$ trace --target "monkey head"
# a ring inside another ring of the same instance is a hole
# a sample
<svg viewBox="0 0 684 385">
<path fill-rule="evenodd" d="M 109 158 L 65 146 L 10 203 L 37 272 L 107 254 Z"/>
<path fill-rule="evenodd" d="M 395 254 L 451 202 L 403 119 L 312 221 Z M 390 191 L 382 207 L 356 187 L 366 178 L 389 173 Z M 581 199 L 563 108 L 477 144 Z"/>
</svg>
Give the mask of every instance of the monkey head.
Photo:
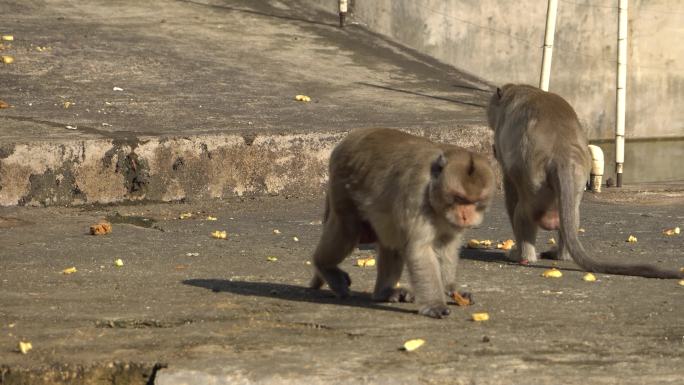
<svg viewBox="0 0 684 385">
<path fill-rule="evenodd" d="M 494 174 L 488 160 L 484 156 L 470 152 L 461 150 L 462 151 L 452 151 L 441 154 L 431 163 L 431 178 L 429 186 L 429 199 L 430 205 L 436 214 L 443 216 L 448 223 L 459 229 L 472 227 L 480 224 L 494 192 Z"/>
</svg>

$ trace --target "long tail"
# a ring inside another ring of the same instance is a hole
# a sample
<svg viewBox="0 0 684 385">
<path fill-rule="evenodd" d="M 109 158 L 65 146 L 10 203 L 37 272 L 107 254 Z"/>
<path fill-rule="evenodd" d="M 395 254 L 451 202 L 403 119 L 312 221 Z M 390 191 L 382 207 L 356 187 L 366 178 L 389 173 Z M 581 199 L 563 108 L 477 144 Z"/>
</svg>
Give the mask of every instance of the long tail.
<svg viewBox="0 0 684 385">
<path fill-rule="evenodd" d="M 556 177 L 555 183 L 560 195 L 560 222 L 561 235 L 574 261 L 586 271 L 608 274 L 638 276 L 650 278 L 684 279 L 684 272 L 673 270 L 665 270 L 652 265 L 644 264 L 620 264 L 600 262 L 588 256 L 578 238 L 577 233 L 579 225 L 579 218 L 575 209 L 578 197 L 575 185 L 575 176 L 572 163 L 555 164 L 557 172 L 553 173 Z"/>
</svg>

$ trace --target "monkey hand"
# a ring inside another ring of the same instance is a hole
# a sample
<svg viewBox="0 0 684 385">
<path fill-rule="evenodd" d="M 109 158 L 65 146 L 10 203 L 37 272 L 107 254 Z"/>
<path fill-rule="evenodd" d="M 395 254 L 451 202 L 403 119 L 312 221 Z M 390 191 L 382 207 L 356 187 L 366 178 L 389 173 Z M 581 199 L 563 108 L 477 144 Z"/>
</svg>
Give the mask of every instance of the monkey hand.
<svg viewBox="0 0 684 385">
<path fill-rule="evenodd" d="M 434 304 L 430 305 L 425 305 L 419 310 L 419 314 L 427 316 L 432 318 L 436 318 L 440 319 L 445 317 L 450 314 L 450 310 L 446 304 Z"/>
</svg>

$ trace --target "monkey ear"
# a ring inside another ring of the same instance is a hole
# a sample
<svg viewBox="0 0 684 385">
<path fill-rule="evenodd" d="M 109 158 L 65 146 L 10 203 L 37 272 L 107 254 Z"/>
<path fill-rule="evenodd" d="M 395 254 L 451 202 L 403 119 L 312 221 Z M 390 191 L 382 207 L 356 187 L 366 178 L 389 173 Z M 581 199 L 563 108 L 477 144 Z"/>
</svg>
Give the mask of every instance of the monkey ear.
<svg viewBox="0 0 684 385">
<path fill-rule="evenodd" d="M 431 170 L 430 170 L 432 178 L 436 178 L 440 176 L 444 167 L 446 164 L 446 159 L 443 154 L 440 154 L 437 159 L 432 162 L 431 166 Z"/>
<path fill-rule="evenodd" d="M 502 92 L 501 88 L 497 87 L 497 92 L 496 90 L 498 98 L 501 98 L 503 96 L 503 92 Z"/>
</svg>

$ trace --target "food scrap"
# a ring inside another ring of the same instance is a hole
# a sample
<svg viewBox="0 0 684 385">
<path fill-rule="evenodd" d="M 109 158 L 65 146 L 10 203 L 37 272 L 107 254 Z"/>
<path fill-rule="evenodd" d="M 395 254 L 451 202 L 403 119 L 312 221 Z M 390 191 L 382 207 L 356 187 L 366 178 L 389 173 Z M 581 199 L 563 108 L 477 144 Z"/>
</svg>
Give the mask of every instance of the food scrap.
<svg viewBox="0 0 684 385">
<path fill-rule="evenodd" d="M 63 104 L 64 108 L 67 109 L 71 106 L 75 104 L 74 102 L 69 101 L 65 101 Z"/>
<path fill-rule="evenodd" d="M 274 262 L 278 260 L 278 258 L 274 256 L 267 256 L 267 261 L 272 262 Z"/>
<path fill-rule="evenodd" d="M 356 266 L 363 267 L 370 267 L 375 266 L 376 262 L 375 258 L 373 257 L 369 257 L 365 258 L 360 258 L 356 260 Z"/>
<path fill-rule="evenodd" d="M 19 347 L 19 352 L 23 354 L 27 354 L 33 348 L 31 342 L 26 342 L 20 341 L 19 344 L 18 349 Z"/>
<path fill-rule="evenodd" d="M 70 267 L 63 270 L 62 269 L 62 274 L 68 275 L 77 272 L 77 271 L 76 267 Z"/>
<path fill-rule="evenodd" d="M 629 236 L 626 242 L 632 243 L 636 243 L 637 241 L 637 237 L 633 236 L 634 235 L 629 235 Z"/>
<path fill-rule="evenodd" d="M 588 273 L 584 275 L 582 279 L 587 282 L 595 282 L 597 279 L 595 275 L 591 273 Z"/>
<path fill-rule="evenodd" d="M 225 231 L 220 231 L 216 230 L 218 231 L 213 231 L 211 234 L 212 237 L 218 239 L 226 239 L 227 237 L 227 232 Z"/>
<path fill-rule="evenodd" d="M 123 259 L 117 259 L 114 261 L 114 265 L 117 267 L 122 267 L 124 264 L 122 260 Z"/>
<path fill-rule="evenodd" d="M 281 234 L 281 231 L 277 229 L 274 229 L 273 232 L 275 234 Z"/>
<path fill-rule="evenodd" d="M 305 102 L 310 102 L 311 100 L 312 99 L 308 96 L 304 95 L 296 95 L 295 98 L 295 100 Z"/>
<path fill-rule="evenodd" d="M 3 55 L 2 57 L 1 55 L 2 62 L 5 64 L 10 64 L 14 62 L 14 58 L 11 56 L 7 55 Z"/>
<path fill-rule="evenodd" d="M 467 247 L 472 249 L 483 248 L 487 248 L 491 247 L 493 241 L 489 240 L 482 240 L 472 239 L 468 241 L 467 246 Z"/>
<path fill-rule="evenodd" d="M 559 270 L 555 268 L 554 268 L 546 270 L 542 274 L 542 276 L 548 278 L 558 278 L 562 277 L 562 272 Z"/>
<path fill-rule="evenodd" d="M 182 213 L 179 215 L 179 219 L 186 219 L 191 217 L 194 215 L 190 212 L 186 212 L 188 213 Z"/>
<path fill-rule="evenodd" d="M 425 342 L 423 339 L 413 339 L 406 341 L 403 346 L 402 349 L 409 352 L 417 349 L 421 347 Z"/>
<path fill-rule="evenodd" d="M 554 239 L 553 237 L 549 239 L 548 242 L 549 245 L 556 245 L 556 242 L 555 237 Z"/>
<path fill-rule="evenodd" d="M 584 233 L 587 231 L 583 228 L 579 228 L 578 231 L 578 233 Z"/>
<path fill-rule="evenodd" d="M 211 216 L 207 216 L 206 220 L 211 221 L 215 221 L 218 219 L 215 217 Z"/>
<path fill-rule="evenodd" d="M 681 286 L 684 286 L 684 280 L 681 280 L 677 283 Z"/>
<path fill-rule="evenodd" d="M 104 222 L 100 222 L 102 223 L 95 224 L 90 226 L 90 234 L 93 235 L 103 235 L 108 234 L 112 232 L 112 227 L 110 223 Z"/>
<path fill-rule="evenodd" d="M 2 40 L 5 41 L 13 41 L 14 39 L 13 35 L 2 35 Z"/>
<path fill-rule="evenodd" d="M 679 235 L 681 231 L 682 230 L 678 227 L 674 227 L 676 228 L 667 229 L 663 231 L 663 234 L 668 236 Z"/>
<path fill-rule="evenodd" d="M 489 319 L 489 314 L 484 312 L 482 313 L 473 313 L 471 316 L 472 321 L 479 322 L 484 321 L 488 321 Z"/>
<path fill-rule="evenodd" d="M 4 101 L 0 100 L 0 109 L 10 108 L 10 105 Z"/>
<path fill-rule="evenodd" d="M 472 305 L 473 304 L 472 297 L 470 293 L 464 293 L 454 292 L 450 295 L 454 300 L 457 306 L 463 307 Z"/>
<path fill-rule="evenodd" d="M 509 239 L 505 241 L 497 244 L 497 249 L 507 250 L 511 250 L 515 243 L 513 240 Z"/>
</svg>

